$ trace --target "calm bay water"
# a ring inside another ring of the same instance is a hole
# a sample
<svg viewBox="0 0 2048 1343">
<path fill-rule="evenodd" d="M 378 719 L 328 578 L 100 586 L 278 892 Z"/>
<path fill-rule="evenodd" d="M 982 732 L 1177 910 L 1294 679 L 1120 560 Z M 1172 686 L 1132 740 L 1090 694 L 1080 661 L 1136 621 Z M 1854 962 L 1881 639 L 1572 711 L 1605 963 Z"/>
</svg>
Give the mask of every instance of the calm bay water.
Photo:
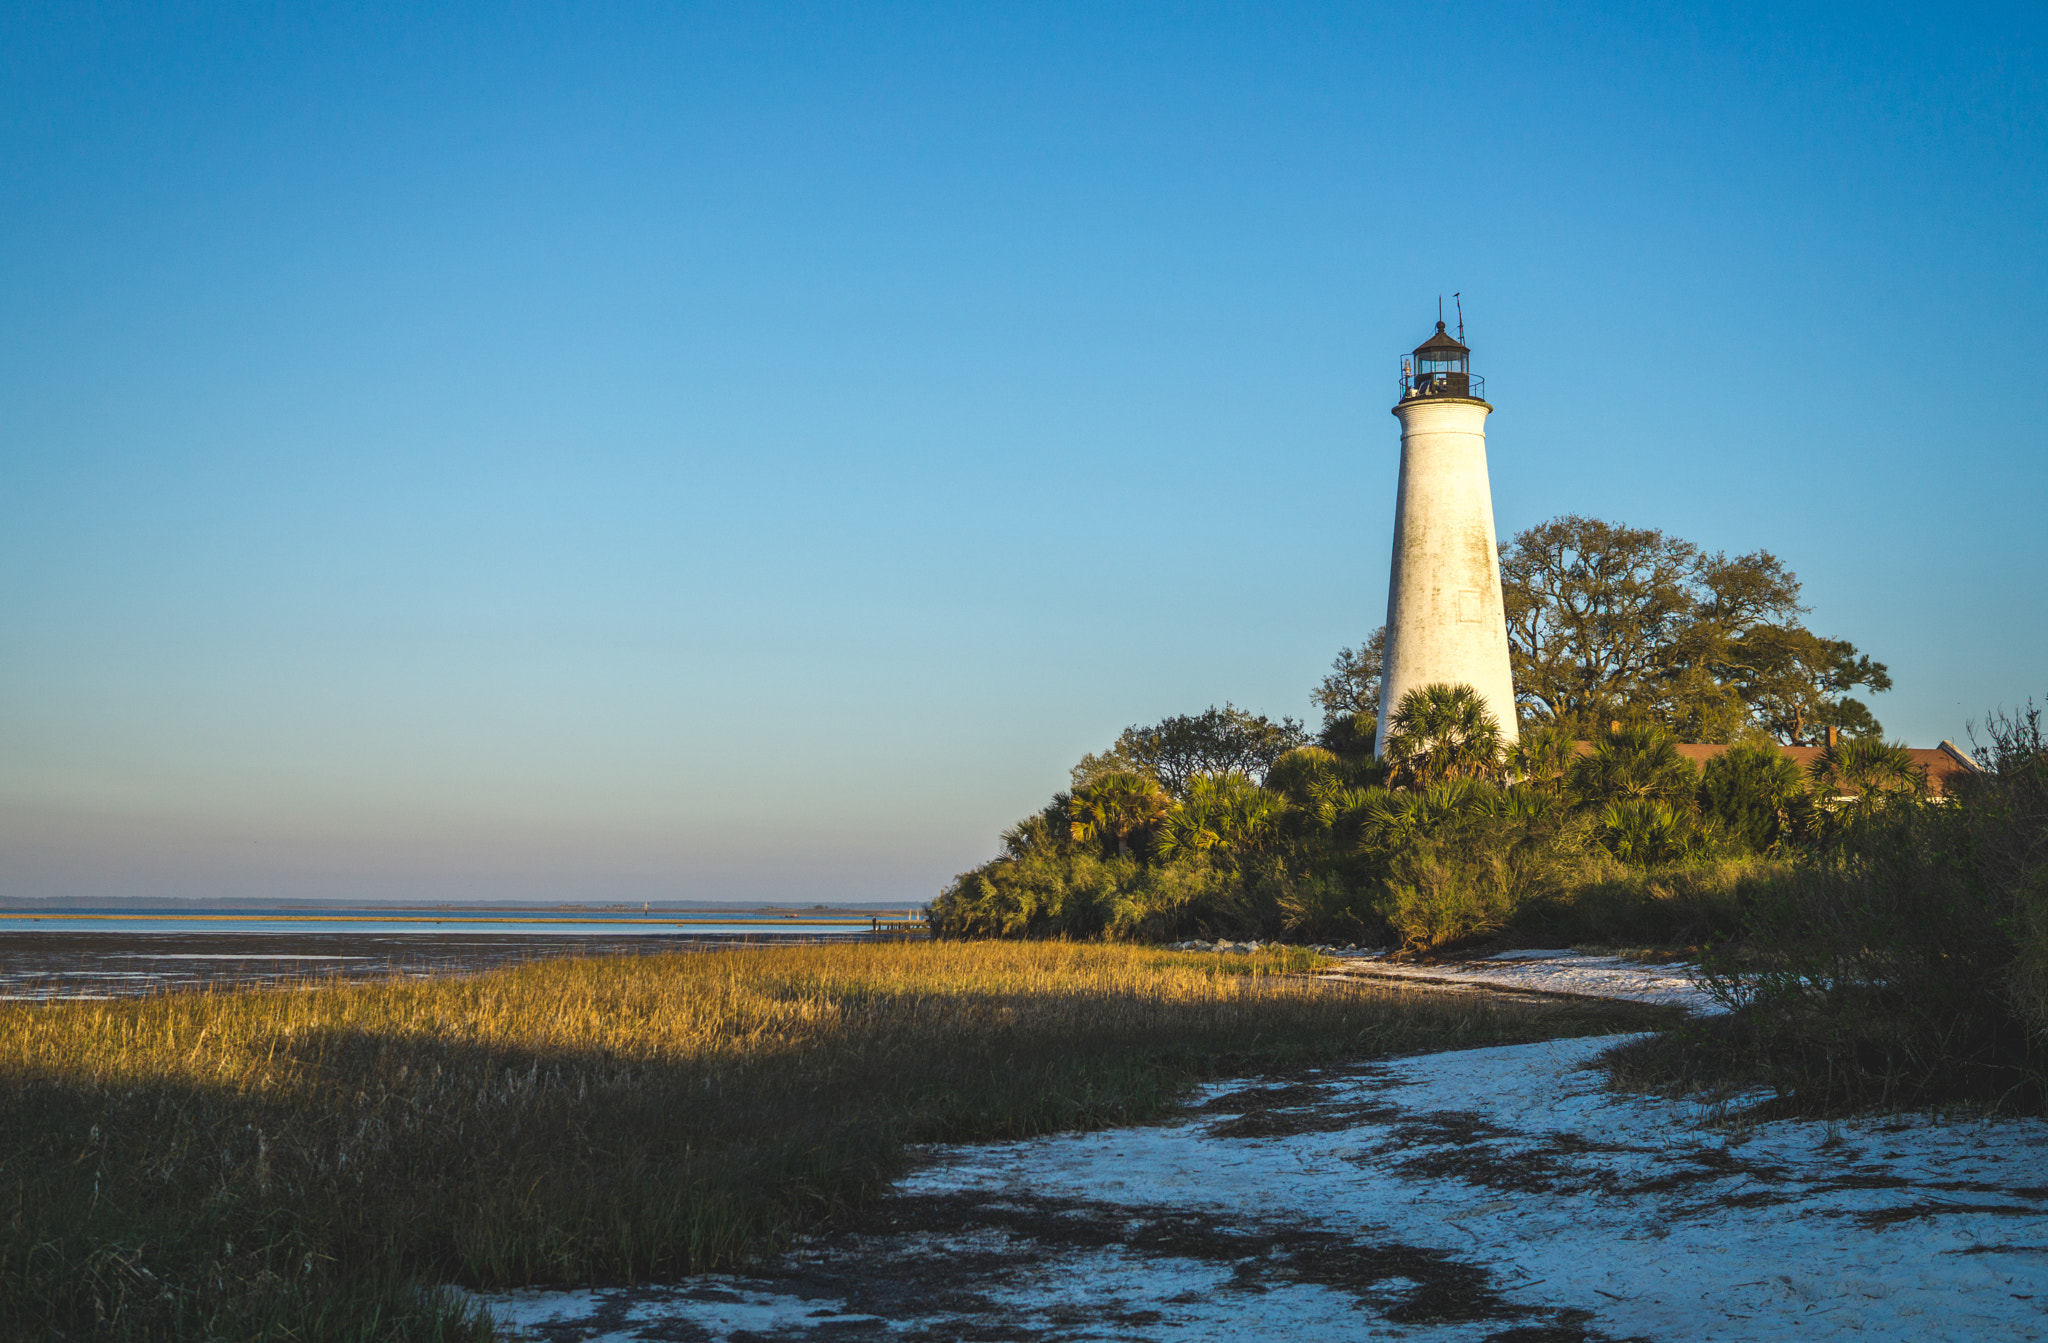
<svg viewBox="0 0 2048 1343">
<path fill-rule="evenodd" d="M 543 958 L 574 955 L 631 955 L 789 942 L 869 940 L 872 921 L 868 911 L 744 911 L 737 914 L 633 911 L 352 909 L 209 911 L 0 911 L 0 1000 L 43 1002 L 128 997 L 163 991 L 218 989 L 341 979 L 414 978 L 467 973 Z"/>
<path fill-rule="evenodd" d="M 667 921 L 640 923 L 594 919 L 538 922 L 512 919 L 351 919 L 268 917 L 260 920 L 231 917 L 160 919 L 134 918 L 0 917 L 0 936 L 22 933 L 87 933 L 154 936 L 177 933 L 230 933 L 249 936 L 332 933 L 374 933 L 423 936 L 451 933 L 546 937 L 611 937 L 692 935 L 773 936 L 867 929 L 869 922 L 699 922 Z"/>
</svg>

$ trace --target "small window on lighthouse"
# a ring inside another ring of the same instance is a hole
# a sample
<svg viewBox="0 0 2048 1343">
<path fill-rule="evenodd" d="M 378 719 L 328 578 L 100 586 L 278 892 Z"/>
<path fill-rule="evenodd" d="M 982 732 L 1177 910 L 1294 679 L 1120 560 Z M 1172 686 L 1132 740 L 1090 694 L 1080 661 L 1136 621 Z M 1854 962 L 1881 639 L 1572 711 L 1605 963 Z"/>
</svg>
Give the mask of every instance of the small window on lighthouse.
<svg viewBox="0 0 2048 1343">
<path fill-rule="evenodd" d="M 1482 607 L 1481 594 L 1476 590 L 1459 590 L 1457 594 L 1457 620 L 1462 623 L 1479 623 L 1482 618 Z"/>
</svg>

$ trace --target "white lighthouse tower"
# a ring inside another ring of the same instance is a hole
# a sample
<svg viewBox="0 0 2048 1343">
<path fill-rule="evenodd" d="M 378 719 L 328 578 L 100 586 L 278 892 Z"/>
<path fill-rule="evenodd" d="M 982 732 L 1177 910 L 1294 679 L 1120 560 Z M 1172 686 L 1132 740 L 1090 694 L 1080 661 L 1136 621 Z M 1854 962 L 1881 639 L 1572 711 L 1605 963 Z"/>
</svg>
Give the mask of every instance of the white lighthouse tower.
<svg viewBox="0 0 2048 1343">
<path fill-rule="evenodd" d="M 1383 754 L 1389 717 L 1407 691 L 1435 683 L 1467 684 L 1483 696 L 1507 743 L 1518 737 L 1485 445 L 1485 421 L 1492 408 L 1483 398 L 1484 380 L 1470 375 L 1468 348 L 1438 321 L 1435 334 L 1403 361 L 1400 402 L 1391 411 L 1401 421 L 1402 445 L 1382 677 L 1379 740 Z"/>
</svg>

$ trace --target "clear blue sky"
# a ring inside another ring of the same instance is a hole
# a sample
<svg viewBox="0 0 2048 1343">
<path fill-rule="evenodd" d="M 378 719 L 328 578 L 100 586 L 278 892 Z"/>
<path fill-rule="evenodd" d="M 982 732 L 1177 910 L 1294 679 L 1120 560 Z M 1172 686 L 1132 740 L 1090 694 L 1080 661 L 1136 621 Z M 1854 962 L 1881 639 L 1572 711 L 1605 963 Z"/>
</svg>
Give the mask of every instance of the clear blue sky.
<svg viewBox="0 0 2048 1343">
<path fill-rule="evenodd" d="M 1871 701 L 1892 734 L 1924 746 L 2047 687 L 2048 25 L 2041 6 L 848 6 L 14 5 L 0 19 L 0 894 L 927 899 L 1126 725 L 1225 701 L 1300 717 L 1331 656 L 1382 620 L 1397 456 L 1396 358 L 1430 331 L 1437 295 L 1459 289 L 1492 401 L 1492 481 L 1503 534 L 1568 510 L 1664 529 L 1714 549 L 1771 548 L 1804 578 L 1814 626 L 1889 663 L 1898 689 Z"/>
</svg>

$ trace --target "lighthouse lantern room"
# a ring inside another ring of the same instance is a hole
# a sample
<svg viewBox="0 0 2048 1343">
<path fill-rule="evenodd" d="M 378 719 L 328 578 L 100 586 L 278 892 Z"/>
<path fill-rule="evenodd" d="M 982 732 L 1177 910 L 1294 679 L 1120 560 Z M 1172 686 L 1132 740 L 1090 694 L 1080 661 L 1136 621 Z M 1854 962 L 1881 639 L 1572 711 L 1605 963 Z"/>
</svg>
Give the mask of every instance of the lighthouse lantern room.
<svg viewBox="0 0 2048 1343">
<path fill-rule="evenodd" d="M 1466 346 L 1446 332 L 1444 321 L 1438 321 L 1434 335 L 1403 359 L 1401 390 L 1403 400 L 1417 396 L 1452 396 L 1484 400 L 1484 378 L 1474 378 L 1469 371 L 1470 351 Z"/>
</svg>

